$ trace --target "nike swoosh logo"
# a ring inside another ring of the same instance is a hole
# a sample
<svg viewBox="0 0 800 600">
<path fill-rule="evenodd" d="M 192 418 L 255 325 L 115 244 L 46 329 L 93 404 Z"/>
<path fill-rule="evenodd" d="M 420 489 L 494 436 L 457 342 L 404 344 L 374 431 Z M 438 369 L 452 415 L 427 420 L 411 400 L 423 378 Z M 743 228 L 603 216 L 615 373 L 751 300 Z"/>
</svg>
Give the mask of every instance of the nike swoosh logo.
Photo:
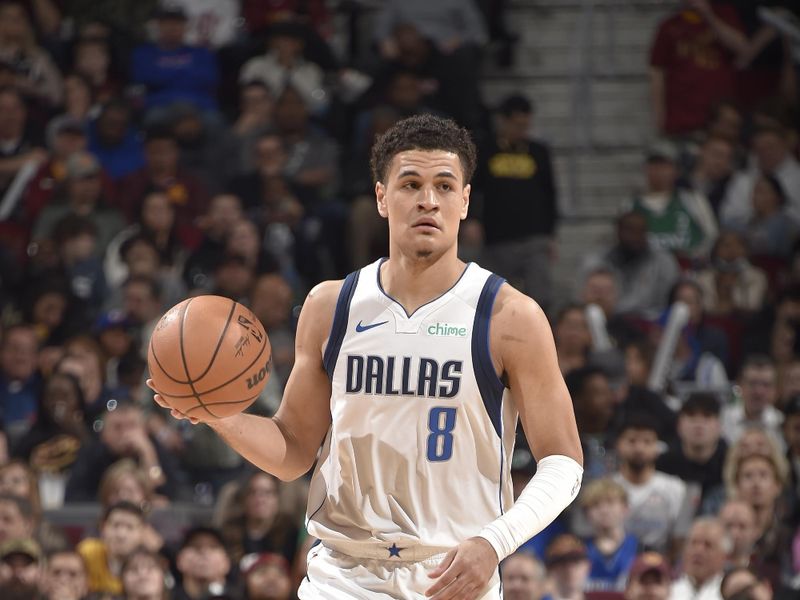
<svg viewBox="0 0 800 600">
<path fill-rule="evenodd" d="M 380 323 L 375 323 L 367 325 L 362 325 L 362 321 L 358 321 L 360 322 L 356 325 L 356 332 L 363 332 L 368 330 L 382 325 L 388 323 L 388 321 L 378 322 Z"/>
</svg>

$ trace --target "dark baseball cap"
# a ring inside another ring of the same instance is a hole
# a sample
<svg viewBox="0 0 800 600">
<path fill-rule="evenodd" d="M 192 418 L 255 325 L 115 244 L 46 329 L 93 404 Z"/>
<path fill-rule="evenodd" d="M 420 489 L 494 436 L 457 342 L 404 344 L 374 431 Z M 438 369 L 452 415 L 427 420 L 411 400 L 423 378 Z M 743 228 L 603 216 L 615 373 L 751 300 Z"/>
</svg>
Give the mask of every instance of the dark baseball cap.
<svg viewBox="0 0 800 600">
<path fill-rule="evenodd" d="M 587 559 L 587 553 L 586 547 L 578 537 L 572 534 L 562 534 L 557 536 L 548 546 L 545 553 L 545 562 L 548 567 L 568 562 L 572 562 Z"/>
<path fill-rule="evenodd" d="M 225 542 L 221 532 L 217 529 L 210 526 L 201 525 L 199 526 L 194 526 L 187 530 L 180 545 L 181 550 L 191 545 L 196 538 L 204 535 L 212 538 L 217 542 L 220 547 L 225 548 Z"/>
<path fill-rule="evenodd" d="M 174 2 L 164 2 L 154 11 L 154 19 L 169 19 L 186 21 L 188 20 L 188 16 L 183 6 Z"/>
<path fill-rule="evenodd" d="M 635 559 L 629 572 L 629 580 L 638 580 L 645 574 L 653 572 L 657 573 L 663 578 L 667 580 L 670 576 L 671 567 L 664 556 L 658 553 L 649 551 L 638 555 Z"/>
</svg>

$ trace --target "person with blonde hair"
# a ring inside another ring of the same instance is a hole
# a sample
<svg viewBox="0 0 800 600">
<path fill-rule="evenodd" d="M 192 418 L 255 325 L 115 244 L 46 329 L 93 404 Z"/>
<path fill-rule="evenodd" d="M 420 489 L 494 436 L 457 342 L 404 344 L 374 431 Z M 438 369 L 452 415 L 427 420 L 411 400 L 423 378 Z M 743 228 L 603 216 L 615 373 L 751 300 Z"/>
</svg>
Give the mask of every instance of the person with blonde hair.
<svg viewBox="0 0 800 600">
<path fill-rule="evenodd" d="M 609 477 L 589 482 L 579 500 L 593 535 L 586 541 L 587 555 L 592 565 L 586 590 L 596 591 L 623 591 L 629 571 L 636 557 L 639 544 L 637 537 L 625 531 L 625 521 L 628 514 L 628 493 L 624 487 Z"/>
</svg>

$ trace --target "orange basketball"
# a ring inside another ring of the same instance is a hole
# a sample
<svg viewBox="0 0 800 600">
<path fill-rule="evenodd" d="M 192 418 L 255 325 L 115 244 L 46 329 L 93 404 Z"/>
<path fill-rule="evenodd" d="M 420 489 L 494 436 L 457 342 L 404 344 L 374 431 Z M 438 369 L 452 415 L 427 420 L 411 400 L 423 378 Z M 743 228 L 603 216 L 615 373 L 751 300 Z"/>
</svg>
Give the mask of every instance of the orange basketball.
<svg viewBox="0 0 800 600">
<path fill-rule="evenodd" d="M 230 299 L 211 295 L 205 295 L 187 299 L 174 306 L 161 317 L 152 334 L 148 350 L 148 367 L 154 386 L 169 405 L 183 414 L 205 420 L 222 418 L 241 412 L 256 400 L 269 378 L 271 367 L 271 347 L 264 328 L 258 319 L 249 309 Z"/>
</svg>

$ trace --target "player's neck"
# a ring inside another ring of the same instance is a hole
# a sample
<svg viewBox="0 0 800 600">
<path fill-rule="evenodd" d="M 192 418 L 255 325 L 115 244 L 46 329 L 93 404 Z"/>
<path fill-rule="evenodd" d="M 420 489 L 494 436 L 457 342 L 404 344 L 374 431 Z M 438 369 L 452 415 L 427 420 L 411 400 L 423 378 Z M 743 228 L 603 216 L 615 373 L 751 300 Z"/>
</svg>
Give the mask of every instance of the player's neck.
<svg viewBox="0 0 800 600">
<path fill-rule="evenodd" d="M 451 288 L 461 276 L 466 266 L 457 256 L 454 248 L 452 253 L 448 252 L 438 258 L 429 260 L 413 258 L 399 252 L 391 254 L 390 259 L 383 263 L 379 275 L 382 286 L 386 293 L 402 305 L 408 314 L 412 314 L 419 307 L 437 298 Z"/>
</svg>

